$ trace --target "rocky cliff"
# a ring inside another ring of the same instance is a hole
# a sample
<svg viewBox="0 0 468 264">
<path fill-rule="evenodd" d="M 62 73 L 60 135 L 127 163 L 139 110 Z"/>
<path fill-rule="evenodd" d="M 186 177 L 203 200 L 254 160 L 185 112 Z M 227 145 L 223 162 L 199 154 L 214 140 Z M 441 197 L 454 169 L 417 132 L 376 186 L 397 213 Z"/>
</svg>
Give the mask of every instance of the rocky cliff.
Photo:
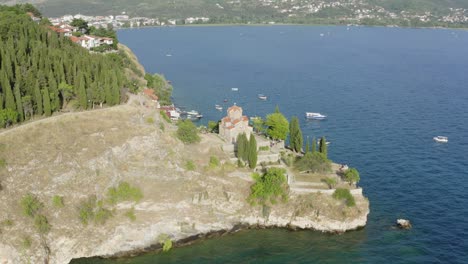
<svg viewBox="0 0 468 264">
<path fill-rule="evenodd" d="M 223 142 L 215 135 L 204 135 L 201 143 L 196 145 L 184 145 L 174 138 L 175 127 L 160 118 L 159 112 L 135 96 L 127 105 L 88 112 L 66 114 L 26 124 L 13 129 L 0 132 L 1 159 L 5 161 L 0 170 L 0 263 L 67 263 L 74 258 L 97 256 L 110 256 L 127 252 L 134 252 L 158 243 L 158 236 L 166 234 L 174 241 L 219 230 L 230 230 L 239 225 L 287 227 L 311 229 L 328 232 L 342 232 L 364 226 L 369 212 L 369 201 L 361 195 L 355 195 L 357 206 L 347 208 L 343 202 L 334 200 L 330 195 L 318 193 L 301 195 L 292 193 L 288 202 L 269 207 L 252 207 L 246 201 L 252 181 L 249 170 L 237 168 L 227 161 L 231 158 L 222 151 Z M 91 223 L 84 225 L 80 220 L 77 209 L 79 203 L 93 195 L 105 201 L 108 188 L 115 186 L 123 180 L 142 189 L 144 196 L 139 202 L 123 202 L 108 206 L 113 216 L 104 223 Z M 44 235 L 39 235 L 32 220 L 23 215 L 19 202 L 28 193 L 35 195 L 44 205 L 42 212 L 47 218 L 52 228 Z M 220 157 L 222 165 L 214 168 L 208 166 L 210 156 Z M 64 206 L 59 208 L 53 205 L 52 198 L 57 195 L 63 196 Z M 133 207 L 137 219 L 132 221 L 124 215 Z M 186 165 L 190 160 L 195 166 L 195 170 L 188 170 Z"/>
</svg>

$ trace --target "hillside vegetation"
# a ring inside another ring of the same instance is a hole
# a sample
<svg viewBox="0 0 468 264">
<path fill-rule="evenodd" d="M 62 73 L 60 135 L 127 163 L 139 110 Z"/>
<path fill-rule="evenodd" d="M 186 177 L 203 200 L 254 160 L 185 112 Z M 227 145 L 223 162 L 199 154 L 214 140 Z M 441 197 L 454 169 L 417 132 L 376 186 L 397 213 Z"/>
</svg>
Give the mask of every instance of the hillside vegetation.
<svg viewBox="0 0 468 264">
<path fill-rule="evenodd" d="M 48 16 L 59 16 L 67 14 L 106 15 L 115 15 L 124 12 L 134 17 L 141 16 L 163 19 L 177 19 L 181 21 L 188 17 L 210 17 L 210 23 L 266 23 L 270 22 L 293 23 L 358 24 L 377 25 L 428 26 L 466 27 L 468 23 L 468 2 L 463 0 L 333 0 L 239 0 L 235 1 L 225 0 L 214 1 L 210 0 L 145 0 L 136 2 L 128 0 L 85 0 L 81 1 L 63 0 L 38 0 L 32 2 Z M 0 0 L 0 2 L 12 3 L 12 0 Z"/>
<path fill-rule="evenodd" d="M 66 109 L 87 109 L 92 108 L 96 105 L 115 105 L 121 102 L 122 89 L 129 83 L 124 72 L 123 58 L 121 54 L 93 54 L 73 43 L 66 37 L 59 36 L 45 26 L 33 22 L 20 6 L 14 7 L 0 6 L 0 128 L 30 119 L 36 116 L 51 116 L 54 112 Z"/>
</svg>

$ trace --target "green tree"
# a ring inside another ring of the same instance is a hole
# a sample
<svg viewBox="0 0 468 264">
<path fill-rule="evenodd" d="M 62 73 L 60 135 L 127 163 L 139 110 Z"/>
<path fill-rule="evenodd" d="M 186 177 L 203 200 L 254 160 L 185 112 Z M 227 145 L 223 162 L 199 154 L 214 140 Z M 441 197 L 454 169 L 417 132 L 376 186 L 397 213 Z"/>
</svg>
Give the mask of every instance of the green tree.
<svg viewBox="0 0 468 264">
<path fill-rule="evenodd" d="M 81 19 L 73 19 L 73 20 L 70 24 L 70 25 L 79 29 L 80 32 L 84 34 L 88 34 L 89 29 L 88 24 L 85 20 Z"/>
<path fill-rule="evenodd" d="M 349 182 L 350 186 L 351 185 L 355 184 L 359 182 L 360 178 L 359 172 L 354 168 L 349 168 L 344 174 L 344 176 L 345 180 Z"/>
<path fill-rule="evenodd" d="M 267 116 L 265 124 L 267 127 L 267 135 L 273 139 L 278 140 L 285 140 L 289 132 L 289 123 L 287 119 L 285 118 L 283 114 L 279 113 L 268 114 Z"/>
<path fill-rule="evenodd" d="M 212 120 L 208 121 L 208 131 L 212 133 L 219 133 L 219 120 L 218 122 L 212 121 L 210 121 Z"/>
<path fill-rule="evenodd" d="M 17 109 L 16 109 L 18 113 L 20 122 L 24 121 L 24 113 L 23 106 L 20 89 L 19 87 L 19 83 L 18 81 L 15 85 L 14 90 L 15 97 Z"/>
<path fill-rule="evenodd" d="M 270 168 L 262 175 L 255 173 L 252 175 L 255 181 L 255 182 L 251 187 L 251 193 L 248 198 L 248 201 L 253 205 L 259 202 L 261 205 L 270 204 L 274 204 L 277 202 L 277 198 L 280 197 L 284 201 L 288 200 L 287 182 L 285 174 L 285 170 L 281 168 Z"/>
<path fill-rule="evenodd" d="M 322 153 L 326 158 L 327 156 L 327 146 L 325 137 L 322 137 L 320 140 L 320 144 L 319 149 L 321 154 Z"/>
<path fill-rule="evenodd" d="M 253 124 L 253 129 L 258 133 L 263 133 L 264 131 L 264 123 L 265 121 L 260 117 L 255 117 L 252 122 Z"/>
<path fill-rule="evenodd" d="M 331 163 L 322 153 L 316 152 L 315 153 L 309 152 L 310 153 L 306 153 L 303 157 L 296 161 L 294 165 L 296 169 L 300 171 L 321 172 L 330 172 L 331 170 Z"/>
<path fill-rule="evenodd" d="M 47 88 L 46 88 L 42 90 L 42 96 L 43 100 L 44 112 L 46 116 L 50 116 L 52 112 L 51 107 L 50 101 L 49 92 Z"/>
<path fill-rule="evenodd" d="M 290 144 L 292 149 L 296 152 L 301 152 L 302 150 L 303 142 L 303 138 L 301 128 L 300 130 L 299 120 L 297 117 L 293 117 L 291 120 L 289 131 L 290 131 Z"/>
<path fill-rule="evenodd" d="M 38 115 L 42 115 L 43 113 L 43 101 L 41 92 L 39 86 L 38 82 L 36 79 L 36 83 L 34 87 L 34 91 L 35 109 L 35 113 Z"/>
<path fill-rule="evenodd" d="M 307 136 L 306 142 L 306 146 L 305 153 L 309 153 L 310 151 L 310 146 L 309 139 Z"/>
<path fill-rule="evenodd" d="M 311 152 L 314 153 L 315 153 L 317 149 L 316 145 L 316 141 L 317 143 L 315 136 L 312 141 L 312 145 Z"/>
<path fill-rule="evenodd" d="M 249 149 L 248 158 L 249 166 L 252 170 L 253 169 L 256 167 L 257 163 L 257 143 L 255 137 L 253 133 L 250 134 L 249 145 Z"/>
<path fill-rule="evenodd" d="M 65 108 L 67 104 L 74 95 L 73 90 L 73 86 L 66 84 L 68 83 L 62 82 L 61 81 L 58 88 L 61 94 L 63 103 L 61 108 Z"/>
<path fill-rule="evenodd" d="M 178 128 L 176 134 L 179 139 L 184 143 L 187 144 L 191 144 L 199 142 L 201 140 L 198 134 L 198 130 L 191 120 L 187 119 L 188 120 L 180 120 L 178 123 Z"/>
<path fill-rule="evenodd" d="M 237 158 L 245 162 L 249 161 L 248 160 L 249 150 L 249 142 L 245 133 L 240 133 L 242 134 L 238 134 L 236 141 L 237 151 Z"/>
</svg>

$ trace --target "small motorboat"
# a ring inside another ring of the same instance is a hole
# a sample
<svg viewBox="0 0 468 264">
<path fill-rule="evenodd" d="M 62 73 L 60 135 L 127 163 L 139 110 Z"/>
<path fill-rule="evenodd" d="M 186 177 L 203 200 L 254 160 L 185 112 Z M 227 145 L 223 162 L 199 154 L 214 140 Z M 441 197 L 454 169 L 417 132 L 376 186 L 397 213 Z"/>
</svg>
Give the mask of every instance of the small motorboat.
<svg viewBox="0 0 468 264">
<path fill-rule="evenodd" d="M 228 102 L 228 99 L 224 99 L 223 102 Z"/>
<path fill-rule="evenodd" d="M 442 136 L 435 136 L 437 137 L 433 137 L 433 140 L 437 141 L 435 142 L 443 143 L 447 143 L 448 141 L 448 137 Z"/>
<path fill-rule="evenodd" d="M 215 105 L 215 107 L 218 111 L 222 111 L 223 109 L 223 107 L 219 105 Z"/>
<path fill-rule="evenodd" d="M 321 120 L 325 119 L 328 116 L 323 115 L 319 113 L 310 112 L 306 112 L 306 118 L 310 119 Z"/>
<path fill-rule="evenodd" d="M 262 94 L 258 94 L 258 98 L 261 100 L 267 100 L 267 96 Z"/>
<path fill-rule="evenodd" d="M 330 145 L 331 142 L 330 141 L 326 141 L 326 145 Z M 317 145 L 320 145 L 320 140 L 321 139 L 317 140 Z"/>
<path fill-rule="evenodd" d="M 238 91 L 238 88 L 234 87 L 235 88 L 231 88 L 232 91 Z"/>
</svg>

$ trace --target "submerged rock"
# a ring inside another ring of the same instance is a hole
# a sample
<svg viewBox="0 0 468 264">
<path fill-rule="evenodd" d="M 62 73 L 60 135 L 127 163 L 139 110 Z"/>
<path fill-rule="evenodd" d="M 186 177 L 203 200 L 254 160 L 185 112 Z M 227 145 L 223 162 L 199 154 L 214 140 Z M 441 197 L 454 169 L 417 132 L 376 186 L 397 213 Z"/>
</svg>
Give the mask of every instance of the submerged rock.
<svg viewBox="0 0 468 264">
<path fill-rule="evenodd" d="M 397 219 L 397 227 L 399 227 L 401 229 L 411 229 L 412 227 L 412 226 L 409 220 L 403 219 Z"/>
</svg>

